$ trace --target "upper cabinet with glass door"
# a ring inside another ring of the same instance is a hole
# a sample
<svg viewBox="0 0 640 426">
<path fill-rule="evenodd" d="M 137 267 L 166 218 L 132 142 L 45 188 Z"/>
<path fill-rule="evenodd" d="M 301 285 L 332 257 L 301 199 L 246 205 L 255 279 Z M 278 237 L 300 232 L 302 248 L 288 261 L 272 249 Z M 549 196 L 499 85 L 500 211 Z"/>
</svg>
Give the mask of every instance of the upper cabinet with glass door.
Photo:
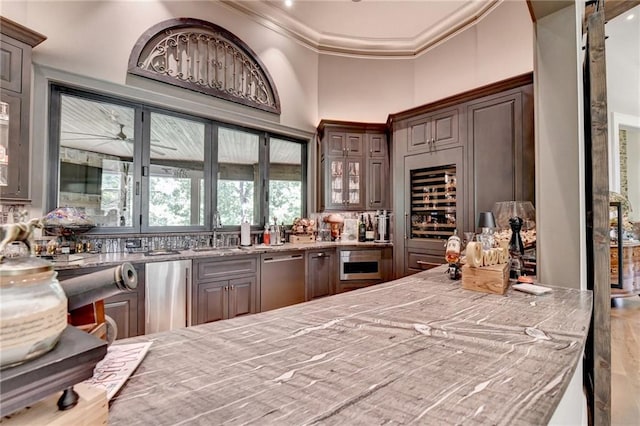
<svg viewBox="0 0 640 426">
<path fill-rule="evenodd" d="M 350 210 L 381 209 L 388 208 L 387 196 L 389 183 L 388 174 L 388 153 L 385 134 L 386 126 L 382 124 L 341 122 L 323 119 L 318 127 L 318 133 L 320 137 L 319 197 L 319 207 L 321 211 L 330 210 Z"/>
<path fill-rule="evenodd" d="M 0 15 L 0 200 L 4 201 L 21 203 L 29 201 L 30 153 L 29 145 L 31 70 L 31 49 L 47 38 Z"/>
</svg>

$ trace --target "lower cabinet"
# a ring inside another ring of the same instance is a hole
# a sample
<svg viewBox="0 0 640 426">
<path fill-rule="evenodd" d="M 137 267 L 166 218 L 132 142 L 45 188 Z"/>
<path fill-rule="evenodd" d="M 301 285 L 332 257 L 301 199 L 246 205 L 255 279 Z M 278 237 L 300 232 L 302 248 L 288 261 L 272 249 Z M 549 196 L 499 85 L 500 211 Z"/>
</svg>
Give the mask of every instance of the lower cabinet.
<svg viewBox="0 0 640 426">
<path fill-rule="evenodd" d="M 197 284 L 195 292 L 192 317 L 194 320 L 193 325 L 232 318 L 237 316 L 256 312 L 255 305 L 255 300 L 256 276 Z"/>
<path fill-rule="evenodd" d="M 440 266 L 446 262 L 443 255 L 437 253 L 431 253 L 428 251 L 422 251 L 418 249 L 408 249 L 406 253 L 407 265 L 407 275 L 412 274 Z"/>
<path fill-rule="evenodd" d="M 335 261 L 336 253 L 334 249 L 319 251 L 311 251 L 307 253 L 307 268 L 306 291 L 306 301 L 331 295 L 335 293 L 335 285 L 337 273 L 337 266 Z"/>
<path fill-rule="evenodd" d="M 138 276 L 138 285 L 136 291 L 128 292 L 123 292 L 104 299 L 104 313 L 113 319 L 117 327 L 117 331 L 116 340 L 145 334 L 145 289 L 144 264 L 133 264 Z M 88 274 L 110 268 L 96 267 L 79 269 L 58 271 L 58 280 L 64 284 L 64 280 Z"/>
<path fill-rule="evenodd" d="M 117 330 L 116 339 L 121 339 L 145 334 L 144 333 L 144 311 L 138 308 L 139 306 L 138 301 L 140 296 L 136 293 L 125 293 L 105 299 L 104 305 L 105 314 L 113 319 L 117 326 Z"/>
<path fill-rule="evenodd" d="M 237 258 L 225 260 L 213 259 L 194 260 L 194 269 L 192 300 L 192 325 L 201 324 L 257 312 L 258 276 L 258 263 L 257 256 Z"/>
</svg>

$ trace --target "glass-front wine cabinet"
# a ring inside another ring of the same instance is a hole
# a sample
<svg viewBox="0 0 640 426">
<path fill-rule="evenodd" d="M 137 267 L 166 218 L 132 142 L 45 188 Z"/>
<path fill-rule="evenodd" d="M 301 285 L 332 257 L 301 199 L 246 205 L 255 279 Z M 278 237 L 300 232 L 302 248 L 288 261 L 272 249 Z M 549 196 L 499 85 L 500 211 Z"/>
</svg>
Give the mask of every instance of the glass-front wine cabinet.
<svg viewBox="0 0 640 426">
<path fill-rule="evenodd" d="M 457 213 L 456 202 L 457 176 L 455 163 L 441 166 L 419 169 L 410 171 L 410 231 L 412 239 L 425 239 L 446 240 L 452 235 L 456 225 Z"/>
<path fill-rule="evenodd" d="M 405 244 L 410 253 L 419 253 L 432 255 L 437 257 L 441 255 L 444 264 L 444 246 L 447 240 L 457 228 L 458 235 L 462 235 L 464 214 L 461 210 L 464 198 L 463 190 L 464 184 L 462 162 L 462 149 L 456 148 L 405 157 Z"/>
</svg>

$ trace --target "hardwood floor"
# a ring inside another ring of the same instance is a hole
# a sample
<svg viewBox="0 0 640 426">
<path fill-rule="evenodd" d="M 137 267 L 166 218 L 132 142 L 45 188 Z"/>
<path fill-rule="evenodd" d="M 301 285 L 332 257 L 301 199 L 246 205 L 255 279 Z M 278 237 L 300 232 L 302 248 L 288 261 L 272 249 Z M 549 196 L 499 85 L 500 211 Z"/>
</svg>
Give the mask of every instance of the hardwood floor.
<svg viewBox="0 0 640 426">
<path fill-rule="evenodd" d="M 640 297 L 635 297 L 613 299 L 611 310 L 611 377 L 612 391 L 611 408 L 611 425 L 640 425 Z"/>
</svg>

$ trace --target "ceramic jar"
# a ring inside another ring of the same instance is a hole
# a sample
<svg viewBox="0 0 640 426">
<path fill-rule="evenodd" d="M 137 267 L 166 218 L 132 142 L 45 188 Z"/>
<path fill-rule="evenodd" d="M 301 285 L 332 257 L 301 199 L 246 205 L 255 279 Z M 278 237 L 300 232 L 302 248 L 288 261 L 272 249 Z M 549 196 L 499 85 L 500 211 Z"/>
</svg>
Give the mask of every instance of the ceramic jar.
<svg viewBox="0 0 640 426">
<path fill-rule="evenodd" d="M 13 366 L 44 354 L 53 348 L 67 325 L 67 298 L 56 277 L 57 273 L 49 262 L 35 257 L 4 258 L 0 264 L 0 335 L 0 368 Z"/>
</svg>

